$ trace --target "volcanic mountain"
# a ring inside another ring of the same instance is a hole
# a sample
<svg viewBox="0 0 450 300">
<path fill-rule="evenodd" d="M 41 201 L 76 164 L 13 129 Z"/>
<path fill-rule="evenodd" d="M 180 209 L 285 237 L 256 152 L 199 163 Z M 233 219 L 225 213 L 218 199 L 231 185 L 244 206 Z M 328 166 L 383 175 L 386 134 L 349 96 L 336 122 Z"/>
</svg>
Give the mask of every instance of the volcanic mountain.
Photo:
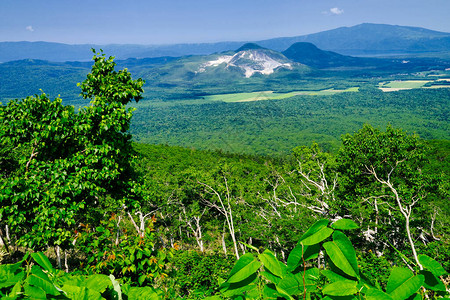
<svg viewBox="0 0 450 300">
<path fill-rule="evenodd" d="M 247 78 L 248 78 L 257 73 L 267 75 L 274 73 L 278 69 L 282 68 L 291 70 L 295 66 L 301 65 L 290 60 L 281 53 L 268 49 L 262 47 L 256 44 L 248 43 L 241 47 L 234 53 L 222 55 L 215 59 L 202 64 L 199 69 L 199 72 L 203 72 L 207 70 L 207 68 L 214 67 L 223 66 L 226 68 L 239 68 Z"/>
</svg>

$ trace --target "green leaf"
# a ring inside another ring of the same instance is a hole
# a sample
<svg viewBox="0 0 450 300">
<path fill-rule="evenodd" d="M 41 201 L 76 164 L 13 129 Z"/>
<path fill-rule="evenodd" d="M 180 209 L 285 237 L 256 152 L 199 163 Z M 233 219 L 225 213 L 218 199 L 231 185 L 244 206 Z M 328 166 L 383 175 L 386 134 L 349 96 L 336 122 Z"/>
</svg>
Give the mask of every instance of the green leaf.
<svg viewBox="0 0 450 300">
<path fill-rule="evenodd" d="M 333 232 L 334 230 L 328 227 L 327 226 L 329 222 L 329 220 L 325 219 L 321 219 L 315 223 L 308 229 L 306 233 L 303 234 L 298 243 L 298 244 L 302 243 L 304 245 L 313 245 L 319 243 L 324 240 L 328 238 Z"/>
<path fill-rule="evenodd" d="M 334 296 L 347 296 L 356 294 L 358 292 L 357 285 L 357 281 L 347 280 L 343 280 L 345 281 L 338 281 L 327 285 L 323 288 L 322 292 L 327 295 Z"/>
<path fill-rule="evenodd" d="M 210 296 L 203 299 L 205 300 L 222 300 L 223 298 L 218 295 L 213 295 L 215 296 Z"/>
<path fill-rule="evenodd" d="M 32 285 L 26 284 L 24 286 L 24 294 L 29 297 L 29 298 L 38 300 L 41 299 L 47 299 L 46 293 L 40 288 Z"/>
<path fill-rule="evenodd" d="M 227 282 L 232 283 L 238 282 L 243 280 L 247 278 L 251 275 L 253 274 L 260 268 L 261 264 L 251 253 L 247 253 L 240 257 L 240 258 L 235 264 L 232 270 L 231 271 L 228 279 Z"/>
<path fill-rule="evenodd" d="M 32 273 L 33 274 L 29 275 L 26 281 L 31 285 L 41 288 L 46 294 L 48 294 L 56 296 L 60 294 L 59 292 L 54 285 L 49 279 L 47 275 L 37 266 L 33 266 L 32 270 L 31 268 Z"/>
<path fill-rule="evenodd" d="M 35 274 L 31 274 L 27 279 L 28 283 L 33 286 L 41 289 L 47 294 L 48 294 L 56 296 L 60 294 L 59 292 L 51 282 L 45 280 L 40 277 L 36 276 Z"/>
<path fill-rule="evenodd" d="M 139 275 L 138 282 L 141 287 L 146 278 L 146 275 L 144 274 L 140 276 Z"/>
<path fill-rule="evenodd" d="M 273 274 L 279 277 L 282 277 L 282 270 L 280 264 L 278 260 L 272 252 L 266 249 L 263 253 L 258 255 L 258 256 L 260 260 L 263 264 L 265 269 L 269 271 Z"/>
<path fill-rule="evenodd" d="M 159 294 L 154 288 L 150 287 L 146 286 L 148 287 L 130 287 L 127 294 L 129 300 L 139 300 L 143 299 L 150 300 L 159 300 L 163 298 L 159 295 Z"/>
<path fill-rule="evenodd" d="M 428 256 L 423 254 L 418 256 L 418 259 L 421 265 L 426 269 L 431 272 L 437 277 L 443 276 L 447 273 L 440 263 Z"/>
<path fill-rule="evenodd" d="M 422 270 L 421 269 L 420 274 L 424 276 L 424 287 L 431 290 L 436 291 L 441 291 L 445 292 L 446 290 L 444 283 L 436 276 L 431 272 L 427 270 Z"/>
<path fill-rule="evenodd" d="M 287 261 L 288 270 L 291 271 L 295 270 L 298 266 L 303 264 L 303 260 L 305 261 L 305 262 L 311 259 L 314 259 L 318 257 L 320 250 L 320 244 L 318 244 L 307 246 L 299 244 L 290 252 Z M 303 252 L 303 259 L 302 258 L 302 250 Z"/>
<path fill-rule="evenodd" d="M 362 300 L 360 299 L 359 299 L 355 296 L 352 295 L 348 296 L 326 296 L 320 300 Z"/>
<path fill-rule="evenodd" d="M 380 290 L 372 288 L 373 289 L 368 289 L 368 291 L 366 293 L 366 300 L 393 300 L 393 298 L 391 296 Z"/>
<path fill-rule="evenodd" d="M 62 289 L 70 299 L 75 300 L 101 300 L 102 298 L 101 294 L 99 292 L 95 291 L 92 290 L 85 287 L 76 286 L 68 285 L 64 285 L 63 284 Z"/>
<path fill-rule="evenodd" d="M 238 295 L 242 295 L 245 291 L 245 293 L 249 293 L 254 290 L 257 289 L 257 281 L 258 277 L 256 273 L 253 273 L 248 277 L 241 281 L 233 283 L 227 282 L 223 283 L 221 287 L 220 288 L 224 296 L 229 297 L 233 297 Z"/>
<path fill-rule="evenodd" d="M 387 285 L 386 292 L 394 299 L 405 299 L 417 292 L 424 282 L 424 275 L 419 275 L 415 276 L 411 271 L 405 268 L 398 267 L 394 267 L 389 277 Z"/>
<path fill-rule="evenodd" d="M 100 274 L 96 274 L 88 276 L 84 282 L 84 286 L 91 290 L 96 291 L 100 293 L 102 293 L 106 291 L 106 289 L 112 285 L 110 278 L 108 276 Z"/>
<path fill-rule="evenodd" d="M 290 273 L 289 275 L 282 279 L 280 281 L 277 285 L 277 287 L 281 289 L 286 293 L 289 295 L 296 295 L 300 293 L 299 287 L 299 283 L 295 277 L 295 276 L 292 275 Z"/>
<path fill-rule="evenodd" d="M 54 273 L 54 269 L 53 269 L 52 265 L 47 257 L 41 252 L 36 252 L 38 253 L 31 253 L 32 258 L 45 270 L 51 273 Z"/>
<path fill-rule="evenodd" d="M 16 296 L 21 292 L 22 288 L 22 286 L 23 282 L 21 281 L 20 281 L 16 283 L 10 292 L 8 296 L 9 297 L 12 299 L 16 299 Z"/>
<path fill-rule="evenodd" d="M 286 298 L 290 300 L 294 300 L 294 298 L 289 295 L 289 293 L 282 288 L 278 285 L 277 284 L 276 289 L 281 295 L 286 297 Z"/>
<path fill-rule="evenodd" d="M 339 231 L 335 231 L 333 235 L 333 241 L 324 243 L 324 247 L 327 253 L 334 265 L 345 273 L 353 277 L 358 277 L 359 273 L 356 257 L 355 251 L 349 239 L 343 233 Z"/>
<path fill-rule="evenodd" d="M 25 276 L 25 272 L 24 271 L 20 271 L 15 274 L 11 272 L 1 272 L 0 270 L 0 289 L 6 287 L 12 286 L 16 284 L 18 282 L 23 280 Z"/>
<path fill-rule="evenodd" d="M 347 280 L 348 279 L 336 273 L 331 270 L 322 270 L 321 273 L 332 283 L 339 281 Z"/>
<path fill-rule="evenodd" d="M 271 300 L 275 300 L 280 299 L 278 298 L 283 296 L 277 291 L 275 284 L 267 284 L 269 285 L 265 285 L 263 289 L 263 299 Z"/>
<path fill-rule="evenodd" d="M 278 284 L 280 282 L 281 278 L 267 271 L 262 271 L 259 273 L 269 281 L 273 283 Z"/>
<path fill-rule="evenodd" d="M 359 227 L 353 220 L 347 219 L 339 219 L 331 225 L 332 228 L 340 230 L 347 230 L 358 229 Z"/>
</svg>

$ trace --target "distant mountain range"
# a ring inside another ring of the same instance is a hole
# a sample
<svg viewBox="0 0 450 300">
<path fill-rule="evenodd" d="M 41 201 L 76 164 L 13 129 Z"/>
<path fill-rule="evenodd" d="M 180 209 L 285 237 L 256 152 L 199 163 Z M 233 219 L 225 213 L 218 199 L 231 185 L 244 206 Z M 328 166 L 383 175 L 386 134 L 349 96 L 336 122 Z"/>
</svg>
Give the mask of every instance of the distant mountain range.
<svg viewBox="0 0 450 300">
<path fill-rule="evenodd" d="M 97 45 L 89 44 L 77 45 L 43 42 L 0 42 L 0 62 L 4 62 L 23 59 L 37 59 L 53 61 L 89 61 L 92 56 L 90 49 L 103 49 L 107 55 L 113 55 L 118 59 L 155 57 L 170 56 L 176 57 L 188 55 L 204 55 L 237 49 L 246 43 L 253 42 L 262 47 L 277 51 L 285 51 L 285 54 L 293 55 L 289 47 L 298 42 L 306 42 L 311 43 L 321 49 L 343 55 L 364 56 L 396 55 L 444 52 L 450 52 L 450 33 L 436 31 L 415 27 L 365 23 L 356 26 L 339 28 L 312 34 L 294 37 L 287 37 L 255 41 L 185 44 L 163 45 Z"/>
</svg>

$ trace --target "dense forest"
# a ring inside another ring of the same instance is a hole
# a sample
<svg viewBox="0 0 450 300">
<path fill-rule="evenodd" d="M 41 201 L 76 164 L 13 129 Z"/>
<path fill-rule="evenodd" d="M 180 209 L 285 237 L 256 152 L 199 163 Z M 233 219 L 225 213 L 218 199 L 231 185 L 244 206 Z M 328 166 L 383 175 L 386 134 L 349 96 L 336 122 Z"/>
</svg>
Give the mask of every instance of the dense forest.
<svg viewBox="0 0 450 300">
<path fill-rule="evenodd" d="M 352 115 L 353 133 L 337 132 L 332 136 L 342 135 L 341 141 L 318 144 L 310 137 L 302 141 L 302 131 L 293 131 L 299 140 L 298 145 L 284 145 L 276 156 L 277 142 L 269 145 L 269 152 L 260 150 L 262 144 L 269 144 L 269 135 L 277 139 L 292 131 L 289 122 L 301 115 L 305 123 L 313 122 L 314 115 L 330 116 L 325 126 L 347 120 L 341 106 L 351 107 L 365 94 L 341 95 L 319 98 L 295 98 L 285 102 L 262 101 L 255 111 L 256 131 L 273 127 L 273 133 L 262 135 L 265 139 L 243 145 L 256 151 L 244 151 L 240 142 L 226 141 L 231 145 L 228 151 L 201 150 L 201 143 L 208 143 L 203 135 L 187 147 L 133 143 L 130 128 L 134 109 L 129 102 L 142 100 L 144 80 L 133 80 L 128 70 L 116 71 L 113 58 L 95 54 L 92 69 L 80 86 L 82 98 L 91 103 L 79 109 L 63 104 L 60 98 L 52 100 L 44 93 L 19 100 L 12 100 L 0 107 L 0 236 L 1 240 L 0 293 L 3 299 L 363 299 L 433 299 L 447 297 L 450 265 L 449 239 L 449 141 L 424 139 L 392 124 L 365 124 L 364 119 Z M 421 134 L 436 127 L 444 128 L 446 122 L 439 96 L 448 90 L 398 94 L 399 98 L 376 91 L 364 110 L 353 114 L 386 113 L 395 106 L 397 110 L 412 108 L 420 121 L 421 106 L 434 105 L 436 124 L 422 120 Z M 207 130 L 207 124 L 221 126 L 220 115 L 227 107 L 222 103 L 214 114 L 202 105 L 185 106 L 202 121 L 194 125 Z M 158 114 L 157 126 L 173 126 L 178 130 L 189 130 L 180 108 L 174 107 L 173 114 Z M 145 121 L 138 118 L 131 132 L 144 130 L 157 133 L 157 128 L 145 127 Z M 273 125 L 278 114 L 292 114 L 283 125 Z M 446 133 L 439 129 L 432 133 L 445 139 Z M 240 114 L 251 114 L 242 103 Z M 414 97 L 423 99 L 421 105 Z"/>
</svg>

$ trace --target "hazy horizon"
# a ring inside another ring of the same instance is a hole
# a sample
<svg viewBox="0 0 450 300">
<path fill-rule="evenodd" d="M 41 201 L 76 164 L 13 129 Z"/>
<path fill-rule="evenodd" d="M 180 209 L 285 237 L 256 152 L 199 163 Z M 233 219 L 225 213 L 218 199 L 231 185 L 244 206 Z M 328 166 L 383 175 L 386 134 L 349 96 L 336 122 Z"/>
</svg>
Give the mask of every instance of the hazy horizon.
<svg viewBox="0 0 450 300">
<path fill-rule="evenodd" d="M 70 44 L 96 44 L 100 45 L 119 44 L 154 45 L 189 43 L 203 43 L 237 41 L 253 41 L 310 34 L 342 27 L 349 27 L 364 23 L 371 23 L 418 27 L 444 32 L 450 32 L 450 19 L 447 14 L 450 9 L 450 0 L 409 0 L 405 6 L 405 1 L 393 0 L 328 0 L 318 1 L 284 0 L 273 1 L 263 0 L 204 0 L 186 1 L 178 0 L 156 1 L 139 0 L 124 2 L 119 0 L 75 1 L 2 0 L 0 12 L 0 41 L 10 42 L 19 41 L 40 41 Z"/>
</svg>

